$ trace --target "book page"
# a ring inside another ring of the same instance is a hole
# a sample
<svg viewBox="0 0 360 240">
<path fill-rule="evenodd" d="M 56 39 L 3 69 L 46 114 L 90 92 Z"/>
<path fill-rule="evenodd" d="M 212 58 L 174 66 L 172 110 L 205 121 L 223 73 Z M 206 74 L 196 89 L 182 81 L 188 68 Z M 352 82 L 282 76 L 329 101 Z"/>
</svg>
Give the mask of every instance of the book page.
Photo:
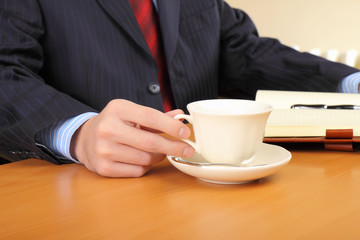
<svg viewBox="0 0 360 240">
<path fill-rule="evenodd" d="M 265 137 L 307 137 L 326 136 L 326 129 L 353 129 L 354 133 L 354 136 L 360 136 L 360 110 L 345 110 L 323 109 L 291 109 L 292 104 L 323 104 L 332 105 L 347 104 L 360 105 L 360 94 L 354 94 L 330 93 L 306 92 L 273 91 L 259 91 L 255 100 L 265 102 L 273 106 L 273 110 L 268 120 L 265 133 Z"/>
<path fill-rule="evenodd" d="M 271 105 L 276 109 L 290 109 L 293 104 L 315 104 L 338 105 L 345 104 L 360 105 L 360 94 L 352 94 L 320 92 L 312 92 L 290 91 L 276 91 L 258 90 L 256 97 L 256 101 L 260 101 L 265 102 Z"/>
<path fill-rule="evenodd" d="M 301 136 L 306 137 L 326 136 L 326 129 L 353 129 L 354 133 L 354 136 L 360 136 L 360 110 L 331 110 L 295 109 L 291 109 L 287 110 L 283 109 L 274 109 L 270 115 L 267 124 L 265 134 L 266 137 L 284 137 Z"/>
</svg>

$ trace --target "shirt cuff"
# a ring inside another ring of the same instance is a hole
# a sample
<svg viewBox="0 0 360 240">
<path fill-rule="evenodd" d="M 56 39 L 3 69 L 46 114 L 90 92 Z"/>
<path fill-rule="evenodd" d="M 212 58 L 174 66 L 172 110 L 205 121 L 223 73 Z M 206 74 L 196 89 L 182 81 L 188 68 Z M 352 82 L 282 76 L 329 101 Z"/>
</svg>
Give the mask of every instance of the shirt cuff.
<svg viewBox="0 0 360 240">
<path fill-rule="evenodd" d="M 84 123 L 89 119 L 99 114 L 92 112 L 87 112 L 72 118 L 62 121 L 57 122 L 43 131 L 41 133 L 41 143 L 47 147 L 57 155 L 62 158 L 69 159 L 77 163 L 81 163 L 72 157 L 70 153 L 70 147 L 71 139 L 76 130 Z"/>
<path fill-rule="evenodd" d="M 360 72 L 356 72 L 344 78 L 339 87 L 339 92 L 344 93 L 359 93 L 360 76 Z"/>
</svg>

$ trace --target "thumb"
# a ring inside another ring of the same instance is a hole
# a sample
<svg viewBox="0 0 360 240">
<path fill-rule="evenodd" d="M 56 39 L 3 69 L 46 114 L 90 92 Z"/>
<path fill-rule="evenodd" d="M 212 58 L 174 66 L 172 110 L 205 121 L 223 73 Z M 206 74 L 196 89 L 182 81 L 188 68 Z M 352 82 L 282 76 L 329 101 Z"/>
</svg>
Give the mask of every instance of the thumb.
<svg viewBox="0 0 360 240">
<path fill-rule="evenodd" d="M 184 112 L 180 109 L 176 109 L 165 113 L 167 115 L 171 117 L 175 117 L 173 116 L 180 114 L 184 114 Z"/>
</svg>

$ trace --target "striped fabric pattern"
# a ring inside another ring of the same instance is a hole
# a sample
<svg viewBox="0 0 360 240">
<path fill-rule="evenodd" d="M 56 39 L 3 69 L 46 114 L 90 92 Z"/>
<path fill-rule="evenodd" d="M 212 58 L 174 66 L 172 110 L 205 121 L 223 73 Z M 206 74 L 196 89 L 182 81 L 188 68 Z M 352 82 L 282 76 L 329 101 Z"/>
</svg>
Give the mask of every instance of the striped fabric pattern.
<svg viewBox="0 0 360 240">
<path fill-rule="evenodd" d="M 87 114 L 83 114 L 77 117 L 68 120 L 61 123 L 61 122 L 56 124 L 43 133 L 44 135 L 43 139 L 53 139 L 51 140 L 43 141 L 43 143 L 60 156 L 65 157 L 75 162 L 79 162 L 77 160 L 73 159 L 70 155 L 69 151 L 70 147 L 70 143 L 72 135 L 81 124 L 81 123 L 85 121 L 89 118 L 95 115 L 95 113 L 89 113 Z M 358 93 L 358 87 L 360 83 L 360 73 L 355 73 L 346 77 L 341 83 L 339 87 L 339 92 L 346 93 Z M 51 142 L 51 144 L 48 143 Z"/>
<path fill-rule="evenodd" d="M 346 93 L 359 93 L 360 75 L 360 73 L 354 73 L 344 78 L 344 79 L 341 83 L 339 88 L 339 92 Z"/>
<path fill-rule="evenodd" d="M 31 157 L 37 157 L 57 164 L 71 162 L 59 158 L 41 144 L 41 132 L 57 123 L 88 112 L 98 113 L 113 99 L 125 99 L 163 111 L 161 95 L 149 92 L 149 84 L 158 82 L 157 67 L 136 20 L 129 1 L 109 0 L 67 0 L 57 1 L 19 0 L 0 0 L 0 158 L 12 161 L 17 161 Z M 239 98 L 254 98 L 257 89 L 320 91 L 336 91 L 343 78 L 359 70 L 354 68 L 325 60 L 309 54 L 297 52 L 274 39 L 259 37 L 253 22 L 244 11 L 233 9 L 222 0 L 165 0 L 157 2 L 158 12 L 171 88 L 174 97 L 175 107 L 186 111 L 186 105 L 190 102 L 202 99 L 217 98 L 219 94 L 226 97 Z"/>
<path fill-rule="evenodd" d="M 40 140 L 42 144 L 50 149 L 55 154 L 60 157 L 64 157 L 65 158 L 73 161 L 79 163 L 79 161 L 73 158 L 70 153 L 70 145 L 71 139 L 76 130 L 85 122 L 92 117 L 97 115 L 98 113 L 88 112 L 64 121 L 57 122 L 43 131 L 42 130 L 40 134 L 41 139 Z"/>
<path fill-rule="evenodd" d="M 169 83 L 168 74 L 163 45 L 159 23 L 159 20 L 157 15 L 157 11 L 151 0 L 129 0 L 132 7 L 138 23 L 141 29 L 148 46 L 157 64 L 158 70 L 158 80 L 160 87 L 160 92 L 162 99 L 164 111 L 166 112 L 170 111 L 174 109 L 174 103 L 172 94 Z"/>
</svg>

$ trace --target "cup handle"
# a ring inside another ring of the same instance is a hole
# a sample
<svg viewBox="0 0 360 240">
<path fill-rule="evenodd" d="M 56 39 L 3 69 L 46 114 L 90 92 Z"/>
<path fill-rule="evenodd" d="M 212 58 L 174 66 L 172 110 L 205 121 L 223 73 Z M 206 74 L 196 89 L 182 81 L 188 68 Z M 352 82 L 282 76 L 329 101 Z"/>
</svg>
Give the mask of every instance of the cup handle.
<svg viewBox="0 0 360 240">
<path fill-rule="evenodd" d="M 179 115 L 175 115 L 174 118 L 178 120 L 180 119 L 184 119 L 188 121 L 188 122 L 192 124 L 192 119 L 190 115 L 182 114 L 177 114 Z M 198 147 L 196 143 L 190 140 L 186 139 L 180 139 L 180 140 L 185 142 L 195 149 L 198 153 Z"/>
</svg>

